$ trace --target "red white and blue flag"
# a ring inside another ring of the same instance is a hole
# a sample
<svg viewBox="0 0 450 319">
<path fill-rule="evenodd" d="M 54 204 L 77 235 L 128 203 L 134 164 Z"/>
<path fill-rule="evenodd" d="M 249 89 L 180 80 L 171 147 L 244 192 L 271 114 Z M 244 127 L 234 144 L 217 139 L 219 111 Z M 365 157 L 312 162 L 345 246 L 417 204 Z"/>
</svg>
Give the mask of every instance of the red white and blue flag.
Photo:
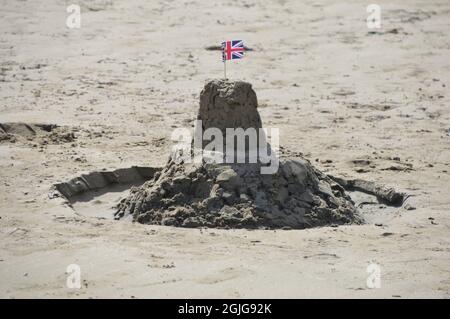
<svg viewBox="0 0 450 319">
<path fill-rule="evenodd" d="M 222 42 L 221 49 L 222 47 L 222 61 L 237 59 L 240 59 L 244 57 L 244 45 L 242 40 L 230 40 L 232 41 L 228 41 Z"/>
</svg>

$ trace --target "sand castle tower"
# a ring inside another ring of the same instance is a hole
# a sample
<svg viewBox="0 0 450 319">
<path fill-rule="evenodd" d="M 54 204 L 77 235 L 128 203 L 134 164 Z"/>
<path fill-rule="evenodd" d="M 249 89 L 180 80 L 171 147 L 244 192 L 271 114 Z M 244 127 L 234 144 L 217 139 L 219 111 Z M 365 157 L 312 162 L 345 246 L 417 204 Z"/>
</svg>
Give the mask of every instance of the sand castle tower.
<svg viewBox="0 0 450 319">
<path fill-rule="evenodd" d="M 202 130 L 206 130 L 209 128 L 218 128 L 226 138 L 226 128 L 241 128 L 245 130 L 252 128 L 258 129 L 262 128 L 262 124 L 260 116 L 257 110 L 258 103 L 256 94 L 252 88 L 251 84 L 244 82 L 230 82 L 226 80 L 215 80 L 206 84 L 200 95 L 200 104 L 197 119 L 202 121 Z"/>
<path fill-rule="evenodd" d="M 276 158 L 277 166 L 273 173 L 263 175 L 262 168 L 270 164 L 258 154 L 257 161 L 252 163 L 211 162 L 206 160 L 198 162 L 179 162 L 172 156 L 160 173 L 140 187 L 132 189 L 129 195 L 121 201 L 116 214 L 116 218 L 132 216 L 133 220 L 141 223 L 188 227 L 259 228 L 304 228 L 334 224 L 361 223 L 352 201 L 341 186 L 316 169 L 304 158 Z M 227 154 L 226 142 L 229 132 L 226 128 L 258 129 L 262 128 L 261 118 L 257 110 L 257 97 L 250 83 L 242 82 L 232 82 L 224 80 L 214 80 L 206 84 L 200 95 L 200 106 L 197 120 L 201 120 L 201 127 L 196 126 L 196 133 L 212 128 L 223 135 L 223 155 Z M 258 135 L 257 149 L 267 144 L 264 135 Z M 209 142 L 202 140 L 197 146 L 197 153 L 203 150 Z M 255 147 L 246 143 L 243 149 L 238 150 L 247 154 Z M 273 161 L 273 153 L 268 147 L 269 153 Z"/>
</svg>

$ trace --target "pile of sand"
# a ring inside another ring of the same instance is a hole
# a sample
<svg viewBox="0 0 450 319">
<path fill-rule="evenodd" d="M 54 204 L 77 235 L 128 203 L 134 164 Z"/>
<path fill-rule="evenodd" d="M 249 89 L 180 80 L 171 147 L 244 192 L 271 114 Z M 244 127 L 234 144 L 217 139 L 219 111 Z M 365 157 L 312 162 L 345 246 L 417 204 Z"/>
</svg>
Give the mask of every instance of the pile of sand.
<svg viewBox="0 0 450 319">
<path fill-rule="evenodd" d="M 62 127 L 55 124 L 48 124 L 24 123 L 18 122 L 16 123 L 0 123 L 0 142 L 5 141 L 13 142 L 20 141 L 36 141 L 42 144 L 58 144 L 62 143 L 73 142 L 76 138 L 70 127 Z"/>
<path fill-rule="evenodd" d="M 261 174 L 261 167 L 267 165 L 260 162 L 254 163 L 208 163 L 204 161 L 197 163 L 181 163 L 172 156 L 162 171 L 140 187 L 132 189 L 129 196 L 121 201 L 115 216 L 120 219 L 131 215 L 133 220 L 141 223 L 188 227 L 261 228 L 304 228 L 335 224 L 361 223 L 361 219 L 358 215 L 353 203 L 341 186 L 316 169 L 306 159 L 280 159 L 278 171 L 273 174 Z M 221 81 L 216 80 L 208 83 L 201 93 L 198 119 L 202 121 L 203 128 L 216 127 L 226 134 L 226 127 L 261 128 L 261 121 L 257 109 L 257 97 L 249 83 Z"/>
</svg>

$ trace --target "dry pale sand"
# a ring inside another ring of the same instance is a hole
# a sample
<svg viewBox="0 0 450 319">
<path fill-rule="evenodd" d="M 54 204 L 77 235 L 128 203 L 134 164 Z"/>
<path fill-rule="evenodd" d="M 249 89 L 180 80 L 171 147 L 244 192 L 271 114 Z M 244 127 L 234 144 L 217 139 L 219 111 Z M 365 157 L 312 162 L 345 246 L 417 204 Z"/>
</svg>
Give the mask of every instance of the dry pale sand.
<svg viewBox="0 0 450 319">
<path fill-rule="evenodd" d="M 382 29 L 371 35 L 366 24 L 366 1 L 223 1 L 83 1 L 81 29 L 66 28 L 66 7 L 73 1 L 2 1 L 0 22 L 0 123 L 12 122 L 57 124 L 66 127 L 54 138 L 20 137 L 0 142 L 0 298 L 37 297 L 135 297 L 139 298 L 176 297 L 243 297 L 294 298 L 315 297 L 374 298 L 450 297 L 450 34 L 450 4 L 447 0 L 379 1 L 382 9 Z M 224 39 L 241 38 L 253 49 L 243 60 L 228 64 L 228 77 L 251 82 L 258 96 L 263 126 L 281 128 L 281 146 L 294 152 L 301 152 L 322 170 L 331 174 L 376 181 L 411 194 L 406 203 L 417 208 L 411 211 L 399 206 L 377 224 L 285 231 L 207 230 L 149 226 L 99 218 L 95 208 L 82 214 L 65 205 L 62 199 L 49 199 L 50 185 L 90 171 L 139 165 L 156 166 L 164 164 L 172 144 L 169 137 L 175 127 L 189 126 L 197 112 L 199 92 L 207 79 L 221 77 L 223 70 L 219 52 L 205 50 L 205 46 L 216 45 Z M 76 263 L 81 267 L 82 289 L 66 288 L 66 266 Z M 381 266 L 381 288 L 368 289 L 366 267 L 373 262 Z M 65 138 L 72 131 L 75 138 Z"/>
</svg>

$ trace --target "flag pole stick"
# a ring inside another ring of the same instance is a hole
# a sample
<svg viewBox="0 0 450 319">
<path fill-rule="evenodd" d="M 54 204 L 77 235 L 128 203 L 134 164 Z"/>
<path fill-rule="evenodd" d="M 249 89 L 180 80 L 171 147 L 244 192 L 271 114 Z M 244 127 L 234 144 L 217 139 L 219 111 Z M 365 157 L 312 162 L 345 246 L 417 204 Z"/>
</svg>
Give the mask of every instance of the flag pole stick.
<svg viewBox="0 0 450 319">
<path fill-rule="evenodd" d="M 224 60 L 224 78 L 226 81 L 226 60 Z"/>
</svg>

